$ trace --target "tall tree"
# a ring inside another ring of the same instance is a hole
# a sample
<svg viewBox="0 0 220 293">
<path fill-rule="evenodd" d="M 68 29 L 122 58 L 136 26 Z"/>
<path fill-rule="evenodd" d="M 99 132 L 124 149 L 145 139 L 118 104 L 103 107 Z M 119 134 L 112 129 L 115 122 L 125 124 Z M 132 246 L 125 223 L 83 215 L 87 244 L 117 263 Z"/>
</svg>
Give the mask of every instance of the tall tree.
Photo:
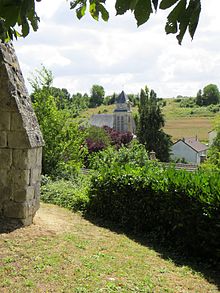
<svg viewBox="0 0 220 293">
<path fill-rule="evenodd" d="M 115 0 L 116 15 L 121 15 L 130 10 L 133 13 L 138 25 L 139 26 L 147 22 L 151 15 L 159 9 L 165 10 L 169 10 L 165 27 L 166 34 L 172 33 L 177 35 L 178 42 L 181 43 L 187 29 L 188 29 L 190 36 L 193 37 L 197 27 L 201 10 L 201 0 Z M 0 38 L 4 40 L 16 38 L 21 35 L 21 36 L 26 37 L 30 31 L 30 26 L 35 32 L 38 28 L 38 24 L 40 20 L 37 14 L 36 15 L 35 3 L 42 0 L 0 0 Z M 100 15 L 105 22 L 109 19 L 109 14 L 104 5 L 107 0 L 71 0 L 70 3 L 70 9 L 76 10 L 76 14 L 79 19 L 84 16 L 88 6 L 91 16 L 96 20 L 98 20 Z M 21 27 L 21 30 L 18 32 L 17 26 Z"/>
<path fill-rule="evenodd" d="M 96 107 L 102 104 L 104 100 L 105 94 L 104 88 L 102 86 L 98 85 L 93 85 L 91 89 L 90 106 L 91 107 Z"/>
<path fill-rule="evenodd" d="M 145 145 L 147 151 L 155 151 L 157 158 L 162 161 L 169 161 L 169 156 L 170 148 L 172 143 L 171 141 L 171 137 L 165 133 L 162 128 L 165 123 L 164 117 L 159 106 L 157 97 L 156 93 L 152 90 L 150 92 L 147 87 L 143 90 L 142 88 L 140 95 L 140 103 L 138 109 L 138 116 L 136 120 L 137 124 L 137 136 L 140 142 Z"/>
<path fill-rule="evenodd" d="M 197 92 L 196 100 L 196 104 L 200 106 L 207 106 L 212 104 L 216 104 L 220 103 L 220 95 L 219 90 L 217 86 L 218 85 L 213 84 L 209 84 L 203 88 L 203 93 L 200 89 L 198 93 Z"/>
</svg>

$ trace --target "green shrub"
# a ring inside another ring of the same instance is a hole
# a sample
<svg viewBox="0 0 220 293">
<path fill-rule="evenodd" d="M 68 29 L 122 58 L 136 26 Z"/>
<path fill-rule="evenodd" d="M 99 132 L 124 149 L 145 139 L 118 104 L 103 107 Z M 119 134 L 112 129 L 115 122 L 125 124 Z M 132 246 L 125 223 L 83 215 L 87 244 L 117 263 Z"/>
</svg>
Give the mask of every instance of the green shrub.
<svg viewBox="0 0 220 293">
<path fill-rule="evenodd" d="M 43 180 L 43 184 L 41 188 L 41 200 L 46 203 L 55 204 L 69 209 L 73 211 L 80 211 L 84 212 L 87 206 L 89 200 L 88 197 L 88 193 L 89 183 L 90 177 L 82 176 L 76 180 L 78 181 L 71 181 L 61 180 L 53 181 L 45 177 Z"/>
<path fill-rule="evenodd" d="M 180 107 L 185 108 L 192 108 L 196 107 L 195 99 L 193 98 L 184 98 L 182 99 L 181 99 L 180 103 Z"/>
<path fill-rule="evenodd" d="M 144 166 L 148 161 L 148 155 L 144 145 L 138 143 L 137 141 L 133 140 L 128 147 L 123 146 L 119 150 L 115 150 L 115 148 L 114 147 L 110 147 L 105 150 L 102 151 L 94 154 L 91 154 L 88 159 L 89 163 L 89 167 L 90 169 L 99 170 L 106 170 L 113 165 L 118 165 L 123 166 L 127 164 L 134 166 Z"/>
<path fill-rule="evenodd" d="M 220 257 L 219 245 L 220 241 L 220 183 L 219 179 L 220 173 L 199 172 L 193 173 L 182 171 L 177 171 L 171 168 L 166 170 L 158 166 L 151 166 L 152 163 L 141 168 L 125 165 L 122 167 L 114 165 L 93 176 L 89 197 L 88 214 L 114 222 L 125 229 L 142 232 L 154 232 L 161 241 L 167 241 L 179 246 L 193 254 L 216 258 Z"/>
</svg>

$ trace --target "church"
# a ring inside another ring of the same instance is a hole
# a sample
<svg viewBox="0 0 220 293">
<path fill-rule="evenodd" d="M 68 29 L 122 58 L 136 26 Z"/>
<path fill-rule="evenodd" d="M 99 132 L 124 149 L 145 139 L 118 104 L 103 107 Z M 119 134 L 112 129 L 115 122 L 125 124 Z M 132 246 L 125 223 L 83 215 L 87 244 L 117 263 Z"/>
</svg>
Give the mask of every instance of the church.
<svg viewBox="0 0 220 293">
<path fill-rule="evenodd" d="M 116 130 L 120 132 L 131 132 L 133 135 L 135 132 L 135 123 L 133 118 L 132 115 L 131 105 L 129 100 L 126 94 L 125 94 L 123 90 L 120 95 L 116 98 L 116 104 L 115 102 L 116 107 L 113 113 L 114 114 L 96 114 L 91 116 L 90 121 L 90 125 L 96 126 L 99 127 L 107 126 Z"/>
</svg>

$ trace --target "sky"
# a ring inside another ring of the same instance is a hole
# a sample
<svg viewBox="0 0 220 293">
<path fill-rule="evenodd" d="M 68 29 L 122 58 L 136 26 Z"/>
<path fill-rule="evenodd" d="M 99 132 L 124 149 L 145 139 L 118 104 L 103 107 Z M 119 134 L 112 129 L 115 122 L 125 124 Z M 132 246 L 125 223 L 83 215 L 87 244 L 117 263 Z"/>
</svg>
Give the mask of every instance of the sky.
<svg viewBox="0 0 220 293">
<path fill-rule="evenodd" d="M 151 17 L 147 23 L 137 28 L 134 16 L 130 13 L 120 16 L 115 16 L 114 5 L 115 1 L 107 0 L 107 7 L 110 12 L 110 18 L 107 23 L 101 20 L 98 22 L 92 19 L 88 12 L 85 17 L 80 20 L 76 19 L 75 12 L 69 9 L 69 1 L 63 0 L 43 0 L 37 4 L 37 12 L 41 19 L 37 33 L 32 31 L 28 37 L 13 42 L 29 92 L 32 90 L 27 80 L 35 71 L 43 66 L 52 71 L 54 78 L 54 86 L 67 89 L 71 94 L 89 92 L 93 84 L 103 85 L 106 95 L 110 95 L 115 92 L 119 93 L 123 90 L 127 93 L 139 93 L 146 85 L 157 93 L 158 97 L 169 98 L 179 95 L 186 96 L 196 96 L 198 90 L 211 83 L 216 84 L 220 89 L 220 0 L 202 0 L 202 12 L 197 30 L 193 42 L 187 33 L 180 47 L 174 35 L 166 35 L 164 30 L 167 12 L 159 11 Z"/>
</svg>

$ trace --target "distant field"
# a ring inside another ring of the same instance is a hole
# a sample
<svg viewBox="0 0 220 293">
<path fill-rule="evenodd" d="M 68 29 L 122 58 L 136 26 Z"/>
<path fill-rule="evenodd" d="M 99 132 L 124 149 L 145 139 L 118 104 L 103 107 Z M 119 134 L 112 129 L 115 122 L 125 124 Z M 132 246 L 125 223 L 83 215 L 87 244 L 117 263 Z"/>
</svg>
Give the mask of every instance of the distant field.
<svg viewBox="0 0 220 293">
<path fill-rule="evenodd" d="M 166 123 L 165 124 L 164 131 L 172 136 L 172 140 L 175 141 L 183 137 L 188 137 L 197 136 L 200 141 L 207 142 L 208 140 L 208 133 L 212 128 L 213 121 L 217 114 L 210 112 L 208 108 L 204 107 L 185 108 L 181 108 L 179 103 L 176 102 L 175 99 L 166 99 L 166 106 L 162 108 Z M 113 113 L 116 105 L 111 105 L 107 106 L 103 105 L 96 108 L 88 109 L 80 114 L 80 118 L 87 120 L 90 116 L 94 114 L 109 113 Z M 137 113 L 138 107 L 132 108 L 133 114 Z"/>
<path fill-rule="evenodd" d="M 164 131 L 172 136 L 172 140 L 175 141 L 183 137 L 192 137 L 197 135 L 198 139 L 201 141 L 208 141 L 208 133 L 212 128 L 212 119 L 205 117 L 188 117 L 186 118 L 167 119 L 164 129 Z"/>
</svg>

